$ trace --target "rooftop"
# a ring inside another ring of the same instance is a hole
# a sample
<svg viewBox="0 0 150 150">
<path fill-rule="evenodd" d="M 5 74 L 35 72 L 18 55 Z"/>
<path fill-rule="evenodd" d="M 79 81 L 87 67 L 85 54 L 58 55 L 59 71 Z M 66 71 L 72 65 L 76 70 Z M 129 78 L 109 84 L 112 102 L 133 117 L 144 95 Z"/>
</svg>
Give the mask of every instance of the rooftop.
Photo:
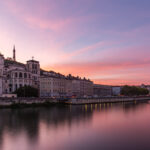
<svg viewBox="0 0 150 150">
<path fill-rule="evenodd" d="M 4 61 L 4 65 L 7 65 L 5 66 L 10 65 L 15 65 L 23 67 L 25 67 L 25 64 L 12 60 L 8 59 L 5 59 Z"/>
<path fill-rule="evenodd" d="M 39 61 L 33 60 L 29 60 L 26 62 L 34 62 L 39 63 Z"/>
</svg>

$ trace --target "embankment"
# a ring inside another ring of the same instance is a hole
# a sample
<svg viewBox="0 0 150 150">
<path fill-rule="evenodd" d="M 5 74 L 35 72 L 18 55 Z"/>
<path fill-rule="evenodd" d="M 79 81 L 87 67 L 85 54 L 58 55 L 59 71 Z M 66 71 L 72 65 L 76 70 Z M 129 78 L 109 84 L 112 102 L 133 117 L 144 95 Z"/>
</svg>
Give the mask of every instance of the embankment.
<svg viewBox="0 0 150 150">
<path fill-rule="evenodd" d="M 72 99 L 65 103 L 77 105 L 86 104 L 103 103 L 114 103 L 127 102 L 142 101 L 146 101 L 150 100 L 150 96 L 146 96 L 142 97 L 110 97 L 94 98 L 83 98 L 75 99 L 77 98 Z"/>
</svg>

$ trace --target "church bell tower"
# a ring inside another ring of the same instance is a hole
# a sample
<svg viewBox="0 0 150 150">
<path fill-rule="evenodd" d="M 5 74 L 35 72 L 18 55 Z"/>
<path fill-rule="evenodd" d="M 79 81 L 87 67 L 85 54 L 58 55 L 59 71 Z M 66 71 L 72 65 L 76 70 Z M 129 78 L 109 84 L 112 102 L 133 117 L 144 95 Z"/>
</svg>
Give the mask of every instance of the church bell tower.
<svg viewBox="0 0 150 150">
<path fill-rule="evenodd" d="M 13 53 L 13 60 L 16 61 L 16 53 L 15 46 L 14 44 Z"/>
</svg>

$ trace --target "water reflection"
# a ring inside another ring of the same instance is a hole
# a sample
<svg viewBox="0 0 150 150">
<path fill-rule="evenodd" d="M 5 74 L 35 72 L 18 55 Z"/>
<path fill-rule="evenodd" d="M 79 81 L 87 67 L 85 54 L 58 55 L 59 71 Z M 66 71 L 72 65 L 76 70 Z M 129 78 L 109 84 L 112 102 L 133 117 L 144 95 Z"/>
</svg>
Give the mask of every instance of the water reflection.
<svg viewBox="0 0 150 150">
<path fill-rule="evenodd" d="M 149 142 L 147 141 L 150 134 L 150 128 L 149 130 L 150 120 L 149 116 L 150 110 L 149 103 L 139 103 L 136 102 L 132 103 L 128 103 L 116 104 L 112 103 L 106 104 L 97 104 L 74 106 L 69 105 L 65 106 L 56 106 L 36 108 L 12 109 L 0 109 L 0 150 L 46 150 L 53 149 L 51 150 L 59 149 L 63 150 L 70 149 L 84 149 L 82 148 L 91 149 L 127 149 L 131 148 L 133 149 L 150 148 Z"/>
</svg>

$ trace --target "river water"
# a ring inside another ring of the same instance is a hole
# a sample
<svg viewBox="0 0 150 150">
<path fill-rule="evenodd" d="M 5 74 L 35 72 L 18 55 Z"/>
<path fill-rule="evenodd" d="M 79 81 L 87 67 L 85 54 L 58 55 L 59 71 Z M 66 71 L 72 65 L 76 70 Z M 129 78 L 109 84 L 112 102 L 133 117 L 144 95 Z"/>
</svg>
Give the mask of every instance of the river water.
<svg viewBox="0 0 150 150">
<path fill-rule="evenodd" d="M 110 104 L 95 104 L 91 105 L 71 106 L 62 106 L 40 107 L 34 108 L 12 109 L 0 109 L 0 150 L 150 150 L 150 102 L 140 103 L 136 103 Z"/>
</svg>

